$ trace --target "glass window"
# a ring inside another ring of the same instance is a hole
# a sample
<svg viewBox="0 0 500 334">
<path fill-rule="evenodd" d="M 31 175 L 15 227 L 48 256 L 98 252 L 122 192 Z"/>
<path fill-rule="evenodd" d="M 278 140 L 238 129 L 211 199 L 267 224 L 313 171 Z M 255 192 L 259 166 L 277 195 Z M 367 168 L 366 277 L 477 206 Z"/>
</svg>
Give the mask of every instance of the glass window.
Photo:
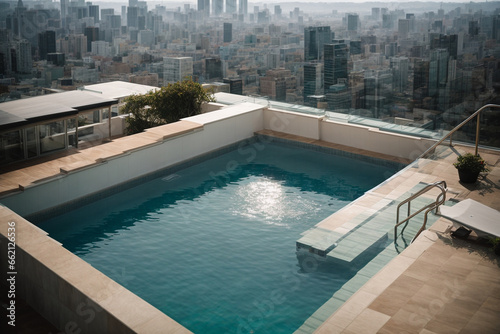
<svg viewBox="0 0 500 334">
<path fill-rule="evenodd" d="M 68 146 L 75 147 L 76 145 L 76 131 L 77 117 L 70 119 L 67 120 L 68 141 Z"/>
<path fill-rule="evenodd" d="M 35 127 L 31 127 L 26 129 L 26 135 L 27 153 L 27 157 L 29 158 L 34 157 L 38 155 L 37 148 L 38 147 L 37 142 L 36 129 Z"/>
<path fill-rule="evenodd" d="M 52 123 L 43 124 L 39 126 L 40 144 L 40 153 L 45 153 L 65 148 L 66 143 L 65 139 L 66 135 L 65 126 L 65 122 L 63 121 L 50 122 Z"/>
<path fill-rule="evenodd" d="M 100 109 L 95 111 L 84 113 L 82 113 L 78 115 L 78 125 L 79 127 L 83 127 L 97 123 L 100 123 Z"/>
<path fill-rule="evenodd" d="M 0 134 L 0 164 L 4 164 L 24 159 L 24 154 L 23 149 L 21 131 L 19 130 L 9 132 Z"/>
</svg>

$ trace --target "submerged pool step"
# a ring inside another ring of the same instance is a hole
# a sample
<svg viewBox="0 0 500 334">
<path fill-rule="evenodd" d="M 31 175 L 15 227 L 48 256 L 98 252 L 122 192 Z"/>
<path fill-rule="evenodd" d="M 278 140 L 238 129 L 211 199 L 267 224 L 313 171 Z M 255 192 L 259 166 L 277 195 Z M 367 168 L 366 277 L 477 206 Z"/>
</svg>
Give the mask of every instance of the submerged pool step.
<svg viewBox="0 0 500 334">
<path fill-rule="evenodd" d="M 360 228 L 354 231 L 347 236 L 342 241 L 337 243 L 337 247 L 333 248 L 327 255 L 337 259 L 350 262 L 359 256 L 369 247 L 375 243 L 387 240 L 394 241 L 394 230 L 396 214 L 396 205 L 392 205 L 379 213 L 376 213 L 360 226 Z M 404 231 L 404 238 L 411 240 L 423 224 L 424 214 L 422 213 L 411 219 Z M 419 208 L 433 202 L 432 198 L 425 200 L 414 200 L 414 206 Z M 438 217 L 433 218 L 431 213 L 428 217 L 429 224 Z M 403 226 L 399 227 L 398 232 L 402 231 Z"/>
<path fill-rule="evenodd" d="M 307 252 L 318 255 L 325 258 L 330 257 L 339 260 L 350 262 L 354 260 L 359 256 L 362 256 L 363 252 L 376 243 L 382 243 L 386 240 L 394 241 L 394 228 L 396 220 L 397 205 L 424 187 L 425 184 L 420 183 L 394 201 L 389 201 L 383 208 L 372 214 L 360 214 L 333 231 L 318 227 L 308 230 L 296 243 L 297 247 L 297 251 Z M 403 239 L 400 244 L 404 244 L 405 246 L 409 243 L 407 239 L 411 240 L 423 224 L 424 216 L 424 212 L 411 219 L 404 231 L 405 232 L 397 237 Z M 412 213 L 435 200 L 432 198 L 420 196 L 412 201 Z M 400 210 L 400 214 L 401 220 L 406 214 L 407 206 L 402 206 Z M 433 218 L 431 213 L 428 218 L 428 225 L 432 224 L 437 218 Z M 404 229 L 401 225 L 398 230 L 399 234 Z"/>
</svg>

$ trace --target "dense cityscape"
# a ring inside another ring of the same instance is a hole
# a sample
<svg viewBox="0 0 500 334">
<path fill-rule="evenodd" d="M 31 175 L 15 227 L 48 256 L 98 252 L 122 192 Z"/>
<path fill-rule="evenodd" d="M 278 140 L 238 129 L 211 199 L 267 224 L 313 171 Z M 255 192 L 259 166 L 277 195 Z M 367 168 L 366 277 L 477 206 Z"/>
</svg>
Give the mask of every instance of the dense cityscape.
<svg viewBox="0 0 500 334">
<path fill-rule="evenodd" d="M 253 4 L 245 0 L 199 0 L 195 3 L 165 5 L 145 1 L 129 0 L 129 4 L 76 1 L 18 1 L 0 2 L 0 85 L 2 102 L 62 90 L 73 90 L 83 85 L 119 80 L 159 87 L 189 77 L 216 90 L 302 105 L 326 110 L 406 123 L 434 130 L 454 125 L 466 115 L 497 97 L 500 80 L 500 6 L 498 2 L 472 3 L 368 3 L 354 6 L 344 3 L 334 4 L 293 3 Z"/>
<path fill-rule="evenodd" d="M 0 254 L 0 301 L 4 314 L 0 333 L 278 333 L 499 333 L 500 317 L 500 2 L 359 2 L 249 2 L 245 0 L 103 0 L 0 0 Z"/>
</svg>

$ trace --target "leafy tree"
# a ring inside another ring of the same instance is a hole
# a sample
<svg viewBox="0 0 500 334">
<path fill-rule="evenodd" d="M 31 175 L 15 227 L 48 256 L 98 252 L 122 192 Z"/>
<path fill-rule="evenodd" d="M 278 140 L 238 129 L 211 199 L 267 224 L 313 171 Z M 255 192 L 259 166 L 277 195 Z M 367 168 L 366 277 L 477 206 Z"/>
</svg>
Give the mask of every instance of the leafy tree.
<svg viewBox="0 0 500 334">
<path fill-rule="evenodd" d="M 203 103 L 214 102 L 215 100 L 211 91 L 205 90 L 201 85 L 190 80 L 186 80 L 172 84 L 169 84 L 156 91 L 152 91 L 143 95 L 134 95 L 129 97 L 125 100 L 126 104 L 120 112 L 130 115 L 126 118 L 127 126 L 126 133 L 131 134 L 141 132 L 148 128 L 178 121 L 179 119 L 195 115 L 201 113 L 201 107 Z"/>
</svg>

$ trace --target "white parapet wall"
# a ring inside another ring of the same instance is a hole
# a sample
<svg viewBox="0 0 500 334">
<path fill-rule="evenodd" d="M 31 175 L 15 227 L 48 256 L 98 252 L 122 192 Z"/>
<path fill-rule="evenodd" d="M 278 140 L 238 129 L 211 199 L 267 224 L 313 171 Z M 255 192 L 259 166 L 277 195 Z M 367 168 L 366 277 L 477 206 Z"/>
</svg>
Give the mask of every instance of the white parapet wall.
<svg viewBox="0 0 500 334">
<path fill-rule="evenodd" d="M 436 142 L 433 140 L 383 131 L 376 128 L 327 120 L 322 120 L 320 128 L 321 134 L 321 139 L 325 141 L 384 154 L 405 159 L 414 160 L 420 156 L 424 151 Z"/>
<path fill-rule="evenodd" d="M 272 109 L 266 109 L 264 113 L 264 125 L 265 129 L 281 132 L 313 139 L 320 140 L 320 122 L 324 116 L 318 116 L 299 113 Z"/>
<path fill-rule="evenodd" d="M 303 137 L 356 148 L 410 160 L 414 160 L 428 148 L 434 144 L 435 140 L 384 131 L 378 128 L 329 120 L 322 116 L 312 115 L 286 111 L 271 109 L 264 110 L 264 128 L 270 130 Z"/>
<path fill-rule="evenodd" d="M 216 111 L 183 119 L 188 122 L 199 124 L 199 129 L 180 135 L 171 137 L 113 156 L 91 161 L 85 166 L 80 166 L 74 169 L 69 168 L 57 176 L 26 186 L 19 192 L 1 199 L 1 203 L 23 216 L 28 216 L 75 200 L 148 174 L 190 159 L 197 156 L 252 137 L 256 131 L 263 130 L 263 106 L 249 103 L 245 103 L 237 106 L 229 107 Z M 136 134 L 137 140 L 141 141 L 141 136 L 148 137 L 148 130 L 144 133 Z M 150 130 L 157 132 L 163 130 L 159 127 Z M 116 144 L 112 142 L 104 145 L 111 145 Z M 169 125 L 165 125 L 167 131 Z"/>
</svg>

